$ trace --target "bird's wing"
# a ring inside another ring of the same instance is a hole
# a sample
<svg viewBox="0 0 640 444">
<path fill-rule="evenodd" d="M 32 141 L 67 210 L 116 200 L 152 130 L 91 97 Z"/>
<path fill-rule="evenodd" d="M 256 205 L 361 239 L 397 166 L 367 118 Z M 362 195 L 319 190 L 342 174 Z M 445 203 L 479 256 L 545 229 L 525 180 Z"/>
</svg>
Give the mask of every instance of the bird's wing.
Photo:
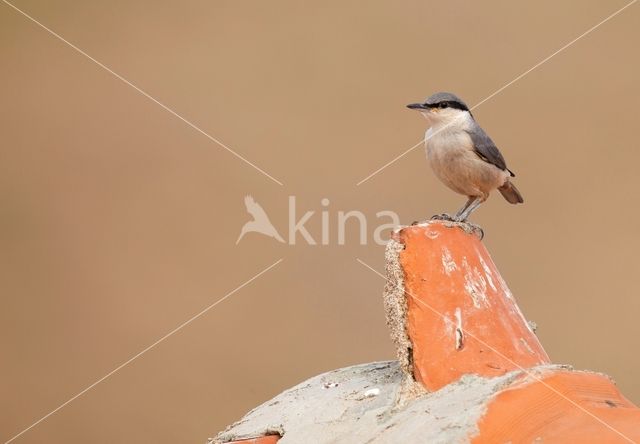
<svg viewBox="0 0 640 444">
<path fill-rule="evenodd" d="M 252 215 L 255 220 L 262 219 L 269 219 L 265 212 L 263 208 L 254 200 L 252 196 L 248 195 L 245 198 L 245 205 L 248 213 Z"/>
<path fill-rule="evenodd" d="M 483 160 L 494 165 L 504 171 L 508 171 L 512 177 L 516 175 L 507 168 L 505 160 L 499 150 L 491 139 L 479 125 L 474 125 L 472 128 L 466 131 L 469 135 L 472 141 L 476 154 Z"/>
</svg>

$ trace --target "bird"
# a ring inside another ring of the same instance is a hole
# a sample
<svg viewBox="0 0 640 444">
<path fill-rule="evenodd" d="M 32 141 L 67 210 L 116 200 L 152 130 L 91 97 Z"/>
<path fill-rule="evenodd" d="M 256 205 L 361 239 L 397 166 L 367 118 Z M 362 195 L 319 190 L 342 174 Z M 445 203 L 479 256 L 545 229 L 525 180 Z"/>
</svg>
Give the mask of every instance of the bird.
<svg viewBox="0 0 640 444">
<path fill-rule="evenodd" d="M 270 221 L 266 213 L 260 204 L 256 202 L 251 195 L 247 195 L 244 200 L 245 206 L 248 213 L 253 216 L 253 220 L 246 222 L 243 226 L 240 234 L 236 242 L 236 246 L 247 232 L 257 232 L 268 236 L 274 238 L 280 242 L 284 243 L 285 242 Z"/>
<path fill-rule="evenodd" d="M 521 194 L 511 180 L 515 175 L 507 166 L 503 156 L 492 140 L 478 124 L 465 103 L 452 92 L 439 92 L 432 95 L 422 102 L 407 105 L 408 109 L 417 110 L 424 116 L 429 126 L 426 132 L 424 141 L 428 160 L 433 171 L 439 180 L 455 192 L 467 196 L 468 200 L 460 210 L 453 216 L 446 214 L 436 215 L 431 219 L 443 219 L 458 222 L 466 222 L 472 212 L 488 199 L 490 192 L 497 189 L 510 204 L 519 204 L 524 202 Z"/>
</svg>

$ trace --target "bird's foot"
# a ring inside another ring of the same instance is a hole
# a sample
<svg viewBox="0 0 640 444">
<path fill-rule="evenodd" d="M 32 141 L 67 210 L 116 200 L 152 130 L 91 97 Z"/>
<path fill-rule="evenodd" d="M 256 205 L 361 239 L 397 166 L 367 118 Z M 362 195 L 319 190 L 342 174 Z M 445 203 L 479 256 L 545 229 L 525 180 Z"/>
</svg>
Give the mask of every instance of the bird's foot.
<svg viewBox="0 0 640 444">
<path fill-rule="evenodd" d="M 478 236 L 480 240 L 483 240 L 485 234 L 483 229 L 480 226 L 468 221 L 468 216 L 467 218 L 463 218 L 457 215 L 452 216 L 446 213 L 442 214 L 431 216 L 431 220 L 439 220 L 461 224 L 468 227 L 464 230 L 470 233 L 474 232 Z"/>
<path fill-rule="evenodd" d="M 431 217 L 431 220 L 438 220 L 451 221 L 455 221 L 455 218 L 452 216 L 446 213 L 441 213 L 443 214 L 437 214 Z"/>
</svg>

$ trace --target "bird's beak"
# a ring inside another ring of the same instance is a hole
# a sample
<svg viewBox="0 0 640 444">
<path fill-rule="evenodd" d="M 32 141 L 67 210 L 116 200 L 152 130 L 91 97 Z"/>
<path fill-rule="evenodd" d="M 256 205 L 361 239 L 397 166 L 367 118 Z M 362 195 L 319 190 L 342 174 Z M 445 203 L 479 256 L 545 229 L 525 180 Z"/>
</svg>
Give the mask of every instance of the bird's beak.
<svg viewBox="0 0 640 444">
<path fill-rule="evenodd" d="M 428 109 L 428 107 L 421 103 L 415 103 L 407 105 L 407 108 L 411 109 L 415 109 L 420 110 Z"/>
</svg>

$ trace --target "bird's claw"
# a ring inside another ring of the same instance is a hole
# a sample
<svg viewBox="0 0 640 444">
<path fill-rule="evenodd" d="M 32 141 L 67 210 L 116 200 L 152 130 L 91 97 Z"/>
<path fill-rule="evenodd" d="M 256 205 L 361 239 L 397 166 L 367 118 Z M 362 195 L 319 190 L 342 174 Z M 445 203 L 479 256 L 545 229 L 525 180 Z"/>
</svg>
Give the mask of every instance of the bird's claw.
<svg viewBox="0 0 640 444">
<path fill-rule="evenodd" d="M 446 213 L 438 214 L 431 217 L 431 220 L 441 220 L 451 222 L 459 223 L 468 225 L 478 235 L 480 240 L 484 240 L 483 239 L 485 235 L 484 231 L 481 227 L 470 222 L 468 222 L 468 218 L 463 218 L 458 215 L 453 216 Z M 412 225 L 416 225 L 415 221 Z"/>
<path fill-rule="evenodd" d="M 455 221 L 454 217 L 446 213 L 441 213 L 443 214 L 437 214 L 431 217 L 431 220 L 440 220 L 451 221 Z"/>
</svg>

